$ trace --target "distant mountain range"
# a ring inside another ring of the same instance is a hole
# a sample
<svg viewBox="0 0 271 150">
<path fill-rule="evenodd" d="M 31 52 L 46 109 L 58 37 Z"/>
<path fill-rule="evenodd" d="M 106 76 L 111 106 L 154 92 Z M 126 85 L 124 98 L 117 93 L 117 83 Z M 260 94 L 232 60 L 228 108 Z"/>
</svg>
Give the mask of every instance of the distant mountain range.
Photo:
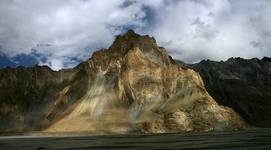
<svg viewBox="0 0 271 150">
<path fill-rule="evenodd" d="M 186 64 L 179 61 L 175 61 L 167 54 L 165 49 L 157 45 L 153 37 L 139 35 L 130 29 L 126 34 L 117 36 L 114 42 L 108 49 L 104 49 L 94 52 L 91 58 L 73 68 L 54 71 L 46 66 L 21 67 L 0 69 L 0 132 L 37 131 L 49 133 L 62 132 L 116 133 L 128 133 L 132 132 L 151 133 L 191 132 L 206 131 L 219 131 L 243 129 L 251 126 L 270 127 L 270 89 L 270 82 L 271 65 L 270 58 L 265 57 L 261 60 L 255 59 L 246 60 L 239 58 L 232 58 L 224 62 L 204 61 L 197 64 Z"/>
</svg>

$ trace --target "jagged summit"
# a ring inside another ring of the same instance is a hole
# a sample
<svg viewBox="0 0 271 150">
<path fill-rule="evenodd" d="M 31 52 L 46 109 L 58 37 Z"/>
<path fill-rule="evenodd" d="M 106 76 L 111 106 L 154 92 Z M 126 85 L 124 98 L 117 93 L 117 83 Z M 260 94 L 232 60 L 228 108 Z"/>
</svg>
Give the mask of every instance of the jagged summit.
<svg viewBox="0 0 271 150">
<path fill-rule="evenodd" d="M 129 36 L 127 35 L 132 35 L 133 37 L 133 35 L 137 36 L 141 36 L 134 31 L 135 30 L 130 29 L 128 30 L 127 31 L 124 35 Z"/>
<path fill-rule="evenodd" d="M 126 52 L 134 47 L 138 47 L 140 49 L 144 51 L 147 51 L 151 49 L 154 50 L 154 49 L 157 50 L 158 48 L 157 44 L 154 38 L 147 35 L 145 35 L 143 36 L 136 33 L 132 30 L 128 30 L 124 35 L 118 35 L 112 45 L 109 49 L 113 51 L 117 51 L 122 53 L 126 53 Z"/>
<path fill-rule="evenodd" d="M 169 65 L 173 61 L 168 55 L 164 48 L 158 46 L 154 38 L 147 35 L 140 35 L 136 33 L 132 30 L 128 30 L 126 34 L 122 35 L 118 35 L 113 43 L 109 48 L 110 49 L 103 49 L 99 51 L 94 52 L 90 60 L 95 64 L 97 64 L 93 66 L 98 66 L 103 70 L 111 68 L 107 66 L 113 66 L 117 64 L 117 62 L 127 61 L 128 53 L 131 57 L 134 53 L 134 56 L 139 54 L 135 54 L 137 53 L 141 53 L 146 57 L 152 62 L 156 64 L 164 67 Z M 141 52 L 136 52 L 136 50 L 138 50 Z M 115 67 L 110 67 L 113 68 L 117 68 Z"/>
</svg>

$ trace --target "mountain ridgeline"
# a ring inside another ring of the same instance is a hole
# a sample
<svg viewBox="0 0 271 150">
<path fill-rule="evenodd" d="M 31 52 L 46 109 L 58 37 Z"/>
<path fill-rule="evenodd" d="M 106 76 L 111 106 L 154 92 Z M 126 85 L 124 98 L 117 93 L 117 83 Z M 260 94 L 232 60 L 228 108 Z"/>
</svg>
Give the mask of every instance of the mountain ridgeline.
<svg viewBox="0 0 271 150">
<path fill-rule="evenodd" d="M 21 131 L 39 131 L 47 133 L 64 132 L 114 133 L 161 133 L 184 132 L 213 131 L 221 131 L 242 129 L 248 127 L 248 123 L 231 108 L 235 106 L 222 103 L 220 97 L 212 96 L 219 99 L 219 101 L 211 97 L 205 88 L 204 83 L 199 73 L 189 68 L 183 68 L 169 56 L 164 48 L 158 46 L 154 38 L 147 35 L 141 36 L 130 29 L 126 34 L 117 36 L 114 42 L 108 49 L 104 49 L 94 52 L 91 58 L 71 69 L 65 69 L 58 71 L 53 71 L 49 68 L 44 66 L 37 66 L 29 68 L 20 67 L 12 69 L 6 68 L 0 70 L 0 129 L 2 132 Z M 226 106 L 219 105 L 217 101 Z M 240 109 L 235 109 L 238 113 Z"/>
<path fill-rule="evenodd" d="M 207 60 L 202 61 L 199 63 L 191 65 L 182 65 L 184 66 L 192 68 L 198 72 L 199 72 L 205 84 L 206 88 L 209 93 L 219 104 L 233 108 L 236 112 L 240 114 L 250 124 L 254 126 L 261 127 L 271 127 L 271 110 L 270 112 L 271 104 L 271 58 L 265 57 L 261 60 L 256 58 L 250 59 L 235 58 L 231 58 L 224 62 L 218 62 Z"/>
</svg>

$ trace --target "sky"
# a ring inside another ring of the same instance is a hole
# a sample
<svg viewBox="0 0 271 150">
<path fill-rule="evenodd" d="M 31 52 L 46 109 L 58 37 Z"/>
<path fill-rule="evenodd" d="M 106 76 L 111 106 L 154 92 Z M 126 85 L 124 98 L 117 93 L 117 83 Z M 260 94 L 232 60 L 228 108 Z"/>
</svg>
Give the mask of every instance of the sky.
<svg viewBox="0 0 271 150">
<path fill-rule="evenodd" d="M 130 28 L 141 34 L 147 34 L 154 36 L 159 45 L 165 47 L 167 51 L 174 59 L 178 59 L 188 63 L 194 63 L 204 59 L 218 60 L 225 60 L 231 57 L 237 57 L 250 58 L 267 56 L 271 57 L 271 0 L 45 0 L 0 0 L 0 67 L 10 66 L 12 67 L 20 65 L 27 66 L 31 66 L 35 64 L 42 65 L 47 65 L 56 70 L 64 68 L 72 67 L 85 60 L 91 56 L 92 52 L 102 48 L 108 48 L 112 43 L 116 35 L 124 33 Z"/>
</svg>

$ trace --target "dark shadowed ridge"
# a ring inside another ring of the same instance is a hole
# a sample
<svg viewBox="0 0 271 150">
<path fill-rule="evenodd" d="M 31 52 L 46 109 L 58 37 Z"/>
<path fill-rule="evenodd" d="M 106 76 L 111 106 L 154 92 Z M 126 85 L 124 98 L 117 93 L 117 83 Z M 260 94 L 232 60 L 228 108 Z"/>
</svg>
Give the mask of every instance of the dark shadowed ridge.
<svg viewBox="0 0 271 150">
<path fill-rule="evenodd" d="M 204 81 L 206 87 L 208 91 L 215 100 L 219 103 L 223 105 L 231 107 L 250 123 L 250 124 L 261 127 L 270 127 L 271 123 L 271 58 L 267 57 L 262 58 L 261 60 L 257 58 L 248 59 L 238 58 L 230 58 L 226 61 L 222 61 L 218 62 L 216 61 L 204 60 L 199 63 L 195 64 L 186 64 L 182 62 L 178 61 L 182 66 L 188 68 L 192 68 L 199 72 Z"/>
</svg>

